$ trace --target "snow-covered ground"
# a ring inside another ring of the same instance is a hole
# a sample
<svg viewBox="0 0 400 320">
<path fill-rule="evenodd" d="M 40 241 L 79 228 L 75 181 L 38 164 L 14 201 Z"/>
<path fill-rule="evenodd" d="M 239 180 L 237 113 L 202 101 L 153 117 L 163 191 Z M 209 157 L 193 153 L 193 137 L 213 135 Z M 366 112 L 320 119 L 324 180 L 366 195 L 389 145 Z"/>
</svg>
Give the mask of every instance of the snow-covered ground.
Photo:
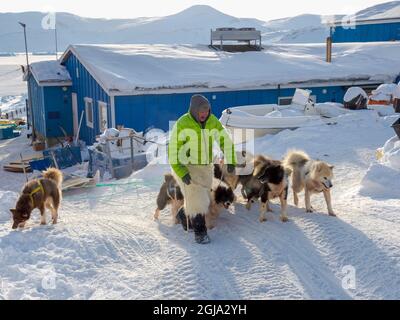
<svg viewBox="0 0 400 320">
<path fill-rule="evenodd" d="M 225 212 L 218 222 L 217 228 L 209 233 L 213 242 L 205 247 L 194 244 L 193 234 L 187 234 L 178 226 L 172 225 L 167 212 L 158 223 L 152 220 L 157 192 L 162 180 L 162 174 L 168 171 L 168 166 L 151 166 L 127 179 L 89 189 L 64 194 L 60 223 L 56 226 L 39 227 L 38 213 L 23 231 L 11 231 L 9 208 L 13 207 L 25 178 L 21 175 L 1 172 L 0 178 L 0 298 L 15 299 L 258 299 L 400 299 L 400 171 L 392 169 L 386 177 L 394 183 L 377 197 L 365 190 L 364 180 L 372 165 L 377 165 L 376 150 L 395 134 L 390 127 L 397 117 L 379 118 L 374 111 L 360 111 L 342 117 L 336 125 L 326 125 L 284 132 L 256 140 L 257 151 L 280 159 L 289 148 L 302 148 L 315 158 L 323 159 L 335 165 L 335 177 L 333 190 L 334 208 L 339 218 L 328 217 L 322 196 L 315 196 L 312 203 L 319 213 L 307 214 L 303 208 L 289 207 L 290 223 L 284 224 L 279 221 L 279 206 L 275 204 L 266 224 L 258 223 L 258 206 L 248 213 L 242 204 L 236 204 L 233 213 Z M 17 139 L 0 142 L 0 165 L 19 157 L 20 152 L 29 153 L 28 140 L 23 136 Z M 354 274 L 355 288 L 351 285 Z"/>
</svg>

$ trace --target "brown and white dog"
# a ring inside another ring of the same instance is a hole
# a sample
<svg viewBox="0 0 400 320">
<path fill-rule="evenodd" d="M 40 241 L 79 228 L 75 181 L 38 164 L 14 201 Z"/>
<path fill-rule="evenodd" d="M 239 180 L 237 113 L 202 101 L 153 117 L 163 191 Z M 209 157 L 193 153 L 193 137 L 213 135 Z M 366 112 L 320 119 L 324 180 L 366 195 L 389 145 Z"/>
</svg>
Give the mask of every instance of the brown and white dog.
<svg viewBox="0 0 400 320">
<path fill-rule="evenodd" d="M 162 209 L 163 211 L 169 204 L 171 207 L 171 215 L 174 225 L 178 223 L 176 217 L 179 210 L 184 204 L 184 197 L 179 186 L 174 178 L 171 174 L 165 174 L 165 180 L 161 188 L 157 198 L 157 208 L 154 217 L 155 220 L 159 220 Z"/>
<path fill-rule="evenodd" d="M 26 183 L 18 200 L 15 209 L 10 209 L 13 216 L 13 229 L 17 229 L 19 227 L 23 228 L 28 220 L 30 219 L 32 211 L 35 209 L 39 209 L 41 214 L 41 225 L 46 225 L 46 221 L 45 212 L 46 208 L 50 210 L 52 214 L 52 220 L 53 224 L 57 224 L 58 220 L 58 212 L 62 197 L 61 187 L 63 180 L 62 172 L 57 169 L 51 168 L 44 172 L 43 173 L 43 178 L 30 181 L 31 182 Z"/>
<path fill-rule="evenodd" d="M 307 212 L 313 212 L 314 210 L 311 204 L 311 195 L 315 193 L 323 193 L 328 209 L 329 216 L 336 216 L 333 210 L 332 205 L 331 192 L 334 166 L 331 165 L 322 161 L 312 160 L 305 152 L 294 150 L 287 154 L 284 160 L 284 165 L 293 171 L 292 178 L 292 186 L 294 194 L 294 202 L 297 207 L 299 203 L 298 193 L 305 190 L 305 203 Z"/>
<path fill-rule="evenodd" d="M 157 208 L 154 217 L 155 220 L 159 220 L 162 209 L 163 211 L 169 204 L 171 207 L 171 215 L 174 223 L 177 224 L 181 222 L 177 218 L 177 214 L 184 204 L 184 197 L 177 182 L 171 174 L 165 174 L 165 181 L 160 190 L 157 200 Z M 206 215 L 206 225 L 208 229 L 213 229 L 219 216 L 224 209 L 228 210 L 233 203 L 235 202 L 236 198 L 233 191 L 228 185 L 221 181 L 214 180 L 214 187 L 211 191 L 211 203 L 208 211 Z"/>
</svg>

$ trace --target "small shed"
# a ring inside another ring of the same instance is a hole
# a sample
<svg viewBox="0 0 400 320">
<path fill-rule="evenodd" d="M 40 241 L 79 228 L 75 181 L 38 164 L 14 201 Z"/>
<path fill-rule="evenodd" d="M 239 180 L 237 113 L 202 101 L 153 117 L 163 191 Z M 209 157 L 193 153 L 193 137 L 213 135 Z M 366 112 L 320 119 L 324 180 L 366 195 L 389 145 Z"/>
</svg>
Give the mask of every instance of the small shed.
<svg viewBox="0 0 400 320">
<path fill-rule="evenodd" d="M 47 142 L 51 139 L 62 137 L 66 134 L 73 135 L 72 120 L 72 114 L 71 91 L 72 82 L 69 73 L 66 68 L 57 61 L 43 61 L 30 64 L 24 75 L 24 79 L 28 84 L 28 121 L 32 127 L 34 136 L 42 140 Z"/>
</svg>

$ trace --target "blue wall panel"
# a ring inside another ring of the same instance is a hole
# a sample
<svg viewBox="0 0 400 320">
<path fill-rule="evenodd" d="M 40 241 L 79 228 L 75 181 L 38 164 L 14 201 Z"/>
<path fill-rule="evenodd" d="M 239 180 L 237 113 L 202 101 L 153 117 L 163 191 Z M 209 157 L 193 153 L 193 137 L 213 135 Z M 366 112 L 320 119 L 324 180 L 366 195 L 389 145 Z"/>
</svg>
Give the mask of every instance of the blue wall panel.
<svg viewBox="0 0 400 320">
<path fill-rule="evenodd" d="M 191 97 L 195 93 L 184 93 L 182 94 L 155 95 L 119 96 L 115 97 L 116 124 L 132 128 L 138 131 L 142 131 L 152 127 L 169 130 L 169 121 L 176 121 L 179 117 L 187 112 L 189 107 Z M 200 93 L 207 97 L 212 105 L 213 113 L 219 118 L 223 111 L 230 107 L 246 105 L 278 103 L 278 97 L 288 97 L 294 95 L 295 89 L 279 89 L 237 91 L 215 92 L 217 93 L 207 92 Z M 312 95 L 316 95 L 318 102 L 342 102 L 347 88 L 340 86 L 336 87 L 303 88 L 312 90 Z"/>
<path fill-rule="evenodd" d="M 35 131 L 42 136 L 46 138 L 46 122 L 44 104 L 44 100 L 43 87 L 39 86 L 38 84 L 31 74 L 28 79 L 28 88 L 29 98 L 31 106 L 31 113 L 34 119 L 31 119 L 31 123 L 33 126 Z"/>
<path fill-rule="evenodd" d="M 369 24 L 357 25 L 352 28 L 343 27 L 339 26 L 335 28 L 332 33 L 333 42 L 337 43 L 348 42 L 368 42 L 389 41 L 400 40 L 400 23 L 383 23 L 381 24 Z"/>
<path fill-rule="evenodd" d="M 79 113 L 78 118 L 80 119 L 82 111 L 85 111 L 85 97 L 93 99 L 93 110 L 94 128 L 91 128 L 86 125 L 86 113 L 84 116 L 80 133 L 80 138 L 90 145 L 95 141 L 96 135 L 100 134 L 99 116 L 98 103 L 99 101 L 107 103 L 108 109 L 108 126 L 111 127 L 111 101 L 109 96 L 96 81 L 88 71 L 72 53 L 65 63 L 65 65 L 71 76 L 73 84 L 72 93 L 77 93 L 78 105 L 78 111 Z"/>
</svg>

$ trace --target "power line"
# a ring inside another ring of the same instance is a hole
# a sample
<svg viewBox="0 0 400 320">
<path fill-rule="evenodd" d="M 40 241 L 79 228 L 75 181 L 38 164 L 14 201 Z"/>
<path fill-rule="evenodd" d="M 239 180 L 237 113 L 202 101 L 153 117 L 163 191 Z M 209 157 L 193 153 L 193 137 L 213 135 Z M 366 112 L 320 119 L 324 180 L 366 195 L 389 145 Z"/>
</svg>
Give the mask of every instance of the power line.
<svg viewBox="0 0 400 320">
<path fill-rule="evenodd" d="M 17 32 L 4 33 L 0 34 L 0 37 L 3 37 L 11 35 L 19 34 L 23 34 L 23 32 L 19 31 Z"/>
<path fill-rule="evenodd" d="M 3 77 L 16 72 L 22 69 L 19 68 L 18 69 L 12 70 L 2 74 L 0 74 L 0 77 Z"/>
</svg>

